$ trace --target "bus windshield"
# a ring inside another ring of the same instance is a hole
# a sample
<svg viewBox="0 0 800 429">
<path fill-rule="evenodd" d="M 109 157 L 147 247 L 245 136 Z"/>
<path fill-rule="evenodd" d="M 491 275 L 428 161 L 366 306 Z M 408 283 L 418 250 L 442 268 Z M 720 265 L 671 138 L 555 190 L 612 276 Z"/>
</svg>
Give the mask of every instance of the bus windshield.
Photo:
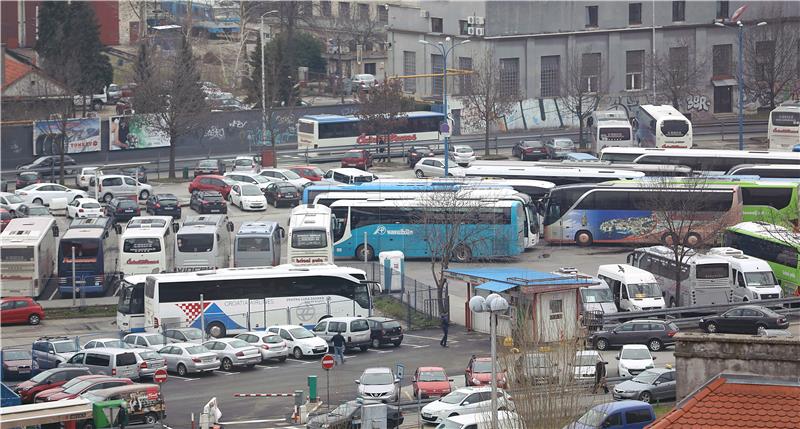
<svg viewBox="0 0 800 429">
<path fill-rule="evenodd" d="M 64 240 L 62 239 L 60 243 L 63 263 L 72 263 L 72 249 L 74 249 L 75 261 L 77 263 L 92 263 L 96 262 L 99 250 L 99 243 L 96 241 L 84 241 Z"/>
<path fill-rule="evenodd" d="M 627 128 L 607 127 L 601 127 L 598 132 L 600 140 L 607 141 L 626 141 L 631 139 L 631 130 Z"/>
<path fill-rule="evenodd" d="M 657 298 L 662 296 L 660 288 L 658 283 L 643 283 L 639 284 L 628 284 L 628 293 L 631 298 L 641 299 L 642 298 Z"/>
<path fill-rule="evenodd" d="M 128 253 L 156 253 L 161 251 L 161 244 L 159 238 L 128 238 L 124 240 L 123 247 L 123 252 Z"/>
<path fill-rule="evenodd" d="M 144 291 L 142 286 L 137 287 L 136 285 L 126 284 L 120 291 L 118 306 L 118 312 L 125 314 L 140 314 L 144 313 Z"/>
<path fill-rule="evenodd" d="M 270 251 L 270 241 L 268 237 L 242 237 L 237 239 L 237 251 L 244 252 L 266 252 Z"/>
<path fill-rule="evenodd" d="M 4 262 L 25 262 L 34 260 L 34 251 L 33 247 L 15 248 L 4 247 L 0 253 L 0 259 Z"/>
<path fill-rule="evenodd" d="M 318 249 L 328 247 L 326 230 L 302 230 L 292 232 L 292 247 L 298 249 Z"/>
<path fill-rule="evenodd" d="M 177 239 L 177 247 L 180 252 L 189 253 L 201 253 L 211 252 L 214 247 L 214 234 L 188 234 L 180 235 Z"/>
</svg>

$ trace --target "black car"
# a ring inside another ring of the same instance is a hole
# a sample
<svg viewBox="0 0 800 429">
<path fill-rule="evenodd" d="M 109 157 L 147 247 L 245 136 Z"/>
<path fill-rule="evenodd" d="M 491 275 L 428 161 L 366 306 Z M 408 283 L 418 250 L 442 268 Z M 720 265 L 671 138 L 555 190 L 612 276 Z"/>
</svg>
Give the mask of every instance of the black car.
<svg viewBox="0 0 800 429">
<path fill-rule="evenodd" d="M 352 400 L 344 403 L 327 413 L 311 417 L 307 423 L 306 428 L 311 429 L 336 428 L 359 429 L 361 426 L 361 416 L 360 407 L 363 405 L 358 401 Z M 396 428 L 403 424 L 404 418 L 400 407 L 387 404 L 387 428 Z M 367 405 L 373 403 L 377 404 L 377 401 L 362 401 Z"/>
<path fill-rule="evenodd" d="M 407 160 L 409 166 L 413 166 L 421 159 L 427 157 L 435 157 L 435 151 L 431 148 L 427 146 L 422 146 L 418 147 L 413 145 L 408 151 L 406 156 Z"/>
<path fill-rule="evenodd" d="M 112 219 L 113 223 L 126 222 L 132 218 L 141 214 L 141 211 L 136 201 L 125 198 L 113 198 L 106 207 L 106 216 Z"/>
<path fill-rule="evenodd" d="M 21 171 L 17 173 L 15 185 L 16 189 L 21 189 L 32 184 L 41 183 L 42 179 L 42 175 L 38 172 L 34 171 Z"/>
<path fill-rule="evenodd" d="M 676 344 L 674 336 L 679 330 L 677 326 L 673 322 L 647 319 L 627 321 L 609 330 L 597 331 L 589 337 L 589 342 L 598 350 L 606 350 L 612 347 L 619 347 L 628 344 L 646 344 L 651 351 L 661 351 L 664 347 Z"/>
<path fill-rule="evenodd" d="M 512 148 L 512 156 L 517 157 L 521 160 L 538 160 L 546 158 L 548 157 L 547 150 L 543 142 L 535 140 L 531 141 L 527 141 L 523 140 L 515 144 Z"/>
<path fill-rule="evenodd" d="M 227 204 L 221 193 L 217 191 L 196 191 L 192 193 L 190 201 L 190 208 L 202 214 L 207 213 L 227 213 Z"/>
<path fill-rule="evenodd" d="M 272 204 L 276 208 L 282 203 L 287 203 L 292 206 L 299 204 L 300 197 L 300 193 L 294 185 L 288 182 L 273 182 L 268 184 L 264 191 L 264 194 L 268 203 Z"/>
<path fill-rule="evenodd" d="M 700 328 L 709 333 L 727 333 L 750 334 L 757 334 L 768 329 L 787 329 L 789 326 L 788 318 L 765 307 L 756 305 L 743 305 L 727 311 L 717 316 L 705 317 L 701 319 L 699 324 Z"/>
<path fill-rule="evenodd" d="M 60 170 L 61 162 L 60 155 L 51 155 L 49 156 L 43 156 L 36 159 L 31 164 L 22 165 L 17 167 L 16 171 L 32 171 L 40 173 L 44 177 L 56 177 L 60 175 Z M 64 163 L 65 175 L 74 175 L 77 171 L 76 162 L 72 157 L 65 155 L 64 158 Z"/>
<path fill-rule="evenodd" d="M 196 177 L 200 175 L 223 175 L 226 171 L 224 163 L 220 160 L 211 159 L 199 160 L 194 170 L 194 176 Z"/>
<path fill-rule="evenodd" d="M 52 216 L 48 208 L 44 206 L 37 204 L 22 204 L 16 209 L 15 216 L 19 218 L 29 217 L 48 216 Z"/>
<path fill-rule="evenodd" d="M 131 167 L 120 168 L 120 174 L 136 178 L 140 183 L 147 183 L 148 181 L 146 168 L 142 166 L 137 166 Z"/>
<path fill-rule="evenodd" d="M 371 317 L 367 319 L 371 330 L 371 344 L 373 348 L 378 348 L 385 344 L 392 344 L 396 347 L 401 345 L 403 338 L 403 330 L 399 322 L 394 319 L 383 317 Z"/>
<path fill-rule="evenodd" d="M 171 216 L 175 219 L 181 219 L 181 208 L 177 197 L 172 194 L 156 194 L 149 197 L 146 203 L 146 212 L 153 215 L 158 215 Z"/>
</svg>

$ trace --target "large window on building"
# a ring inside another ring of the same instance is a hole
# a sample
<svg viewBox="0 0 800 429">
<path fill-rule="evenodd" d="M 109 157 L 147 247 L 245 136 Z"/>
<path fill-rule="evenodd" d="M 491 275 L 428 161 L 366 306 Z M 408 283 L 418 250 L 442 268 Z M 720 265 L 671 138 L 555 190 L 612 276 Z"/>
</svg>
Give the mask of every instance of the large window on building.
<svg viewBox="0 0 800 429">
<path fill-rule="evenodd" d="M 511 96 L 519 93 L 519 58 L 505 58 L 500 60 L 500 92 L 501 96 Z"/>
<path fill-rule="evenodd" d="M 377 7 L 379 23 L 386 24 L 389 22 L 388 9 L 386 5 L 381 4 Z"/>
<path fill-rule="evenodd" d="M 772 40 L 764 40 L 762 41 L 757 41 L 755 47 L 756 48 L 755 55 L 755 60 L 757 67 L 757 76 L 761 79 L 765 79 L 773 75 L 773 67 L 775 63 L 775 42 Z"/>
<path fill-rule="evenodd" d="M 685 21 L 685 11 L 686 1 L 672 1 L 672 22 L 681 22 Z"/>
<path fill-rule="evenodd" d="M 339 5 L 339 16 L 343 18 L 346 17 L 351 17 L 351 13 L 350 4 L 351 3 L 340 1 L 338 5 Z"/>
<path fill-rule="evenodd" d="M 332 14 L 331 1 L 327 0 L 323 0 L 321 1 L 320 2 L 320 7 L 321 15 L 326 17 L 330 17 Z"/>
<path fill-rule="evenodd" d="M 687 79 L 688 81 L 689 56 L 688 47 L 684 46 L 680 47 L 673 47 L 669 48 L 669 61 L 670 73 L 675 76 L 675 82 L 684 82 L 688 84 Z"/>
<path fill-rule="evenodd" d="M 724 45 L 714 45 L 712 49 L 712 72 L 713 76 L 732 76 L 732 44 L 726 44 Z"/>
<path fill-rule="evenodd" d="M 469 33 L 469 28 L 468 21 L 466 20 L 460 20 L 458 21 L 459 25 L 459 34 L 462 35 L 468 35 Z"/>
<path fill-rule="evenodd" d="M 598 91 L 601 68 L 601 53 L 583 53 L 581 63 L 582 91 L 592 93 Z"/>
<path fill-rule="evenodd" d="M 560 56 L 557 55 L 553 56 L 545 56 L 541 57 L 541 70 L 540 74 L 541 96 L 544 97 L 556 97 L 560 96 Z"/>
<path fill-rule="evenodd" d="M 436 54 L 431 54 L 431 73 L 435 74 L 439 74 L 443 73 L 443 66 L 444 64 L 442 55 Z M 441 96 L 443 89 L 443 76 L 437 77 L 432 77 L 432 95 L 437 96 Z"/>
<path fill-rule="evenodd" d="M 630 25 L 640 25 L 642 22 L 642 3 L 629 3 L 629 16 L 628 20 Z"/>
<path fill-rule="evenodd" d="M 716 13 L 715 15 L 716 19 L 727 19 L 729 16 L 729 1 L 725 0 L 716 2 Z"/>
<path fill-rule="evenodd" d="M 358 16 L 360 20 L 369 21 L 370 19 L 370 5 L 365 3 L 358 3 Z"/>
<path fill-rule="evenodd" d="M 466 93 L 472 82 L 470 74 L 462 74 L 459 78 L 459 90 L 461 94 Z M 473 70 L 473 62 L 471 57 L 458 57 L 458 68 L 461 70 Z"/>
<path fill-rule="evenodd" d="M 586 6 L 586 22 L 585 27 L 598 27 L 598 8 L 600 7 L 596 6 Z"/>
<path fill-rule="evenodd" d="M 626 90 L 639 90 L 643 89 L 644 69 L 644 62 L 645 50 L 638 50 L 634 51 L 626 51 Z"/>
<path fill-rule="evenodd" d="M 432 17 L 431 20 L 431 32 L 436 33 L 443 33 L 443 18 Z"/>
<path fill-rule="evenodd" d="M 412 75 L 416 74 L 416 51 L 403 51 L 403 75 Z M 403 91 L 411 93 L 415 93 L 416 89 L 415 79 L 409 78 L 403 80 Z"/>
</svg>

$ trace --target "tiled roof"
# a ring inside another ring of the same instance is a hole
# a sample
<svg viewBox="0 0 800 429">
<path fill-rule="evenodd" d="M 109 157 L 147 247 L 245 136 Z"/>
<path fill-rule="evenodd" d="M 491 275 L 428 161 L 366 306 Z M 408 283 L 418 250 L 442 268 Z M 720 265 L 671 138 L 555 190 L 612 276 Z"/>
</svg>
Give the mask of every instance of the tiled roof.
<svg viewBox="0 0 800 429">
<path fill-rule="evenodd" d="M 3 58 L 4 63 L 3 66 L 3 88 L 5 88 L 11 84 L 24 76 L 32 70 L 32 67 L 18 60 L 7 54 Z"/>
<path fill-rule="evenodd" d="M 800 384 L 771 384 L 766 379 L 763 384 L 751 381 L 743 383 L 720 376 L 699 389 L 695 394 L 683 400 L 668 414 L 647 427 L 653 429 L 685 429 L 689 428 L 718 429 L 746 428 L 750 429 L 773 428 L 800 428 Z"/>
</svg>

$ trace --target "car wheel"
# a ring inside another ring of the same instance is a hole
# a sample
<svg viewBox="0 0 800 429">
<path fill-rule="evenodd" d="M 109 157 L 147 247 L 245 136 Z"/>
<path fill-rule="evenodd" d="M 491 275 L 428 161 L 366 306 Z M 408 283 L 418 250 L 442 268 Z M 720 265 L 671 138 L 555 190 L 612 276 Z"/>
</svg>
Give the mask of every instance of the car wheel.
<svg viewBox="0 0 800 429">
<path fill-rule="evenodd" d="M 650 351 L 655 352 L 660 351 L 663 347 L 663 343 L 658 339 L 650 339 L 647 345 Z"/>
<path fill-rule="evenodd" d="M 395 347 L 399 347 L 401 345 L 401 341 L 393 341 L 392 343 Z"/>
<path fill-rule="evenodd" d="M 218 322 L 214 322 L 208 325 L 207 332 L 208 334 L 215 338 L 220 338 L 226 336 L 226 329 L 224 325 Z"/>
<path fill-rule="evenodd" d="M 365 248 L 364 244 L 357 246 L 355 254 L 356 258 L 360 261 L 367 260 L 373 260 L 375 255 L 374 256 L 374 251 L 372 247 L 368 244 Z"/>
<path fill-rule="evenodd" d="M 763 324 L 760 323 L 756 325 L 756 334 L 761 335 L 763 335 L 762 336 L 766 334 L 767 326 Z"/>
<path fill-rule="evenodd" d="M 104 202 L 108 204 L 113 199 L 113 195 L 110 193 L 108 193 L 104 195 L 102 199 L 103 199 Z"/>
<path fill-rule="evenodd" d="M 39 198 L 37 198 L 32 201 L 33 204 L 43 205 L 43 200 Z"/>
<path fill-rule="evenodd" d="M 185 376 L 188 372 L 186 366 L 183 364 L 178 364 L 176 371 L 179 376 Z"/>
<path fill-rule="evenodd" d="M 425 177 L 423 172 L 419 169 L 415 171 L 415 176 L 418 178 L 423 178 Z"/>
<path fill-rule="evenodd" d="M 149 413 L 145 415 L 144 419 L 144 423 L 150 425 L 155 425 L 158 421 L 158 415 L 154 413 Z"/>
<path fill-rule="evenodd" d="M 41 319 L 39 315 L 37 314 L 32 314 L 28 317 L 28 321 L 29 325 L 37 325 L 40 323 Z"/>
<path fill-rule="evenodd" d="M 287 358 L 287 356 L 282 356 L 278 358 L 278 361 L 281 362 L 285 362 Z"/>
<path fill-rule="evenodd" d="M 372 339 L 372 347 L 376 349 L 380 348 L 381 344 L 380 340 L 376 338 L 374 339 Z"/>
<path fill-rule="evenodd" d="M 575 237 L 575 241 L 578 246 L 582 247 L 586 247 L 590 246 L 593 242 L 593 237 L 591 232 L 583 230 L 576 233 Z"/>
<path fill-rule="evenodd" d="M 145 190 L 144 190 L 140 192 L 139 197 L 140 200 L 146 200 L 148 199 L 150 195 L 149 191 Z"/>
<path fill-rule="evenodd" d="M 705 329 L 707 333 L 716 333 L 717 331 L 717 326 L 715 322 L 710 322 L 706 325 L 706 329 Z"/>
<path fill-rule="evenodd" d="M 226 371 L 230 371 L 233 367 L 233 365 L 232 361 L 228 358 L 223 358 L 222 362 L 221 363 L 221 368 Z"/>
<path fill-rule="evenodd" d="M 366 352 L 367 351 L 369 347 L 365 345 L 360 346 L 359 348 L 362 352 Z"/>
<path fill-rule="evenodd" d="M 595 349 L 602 351 L 607 350 L 609 345 L 607 340 L 603 338 L 600 338 L 595 341 Z"/>
<path fill-rule="evenodd" d="M 294 358 L 297 359 L 301 359 L 303 358 L 303 354 L 302 350 L 298 347 L 295 347 L 292 353 Z"/>
<path fill-rule="evenodd" d="M 644 391 L 645 392 L 641 392 L 638 399 L 643 402 L 650 403 L 650 402 L 652 398 L 650 392 Z"/>
</svg>

